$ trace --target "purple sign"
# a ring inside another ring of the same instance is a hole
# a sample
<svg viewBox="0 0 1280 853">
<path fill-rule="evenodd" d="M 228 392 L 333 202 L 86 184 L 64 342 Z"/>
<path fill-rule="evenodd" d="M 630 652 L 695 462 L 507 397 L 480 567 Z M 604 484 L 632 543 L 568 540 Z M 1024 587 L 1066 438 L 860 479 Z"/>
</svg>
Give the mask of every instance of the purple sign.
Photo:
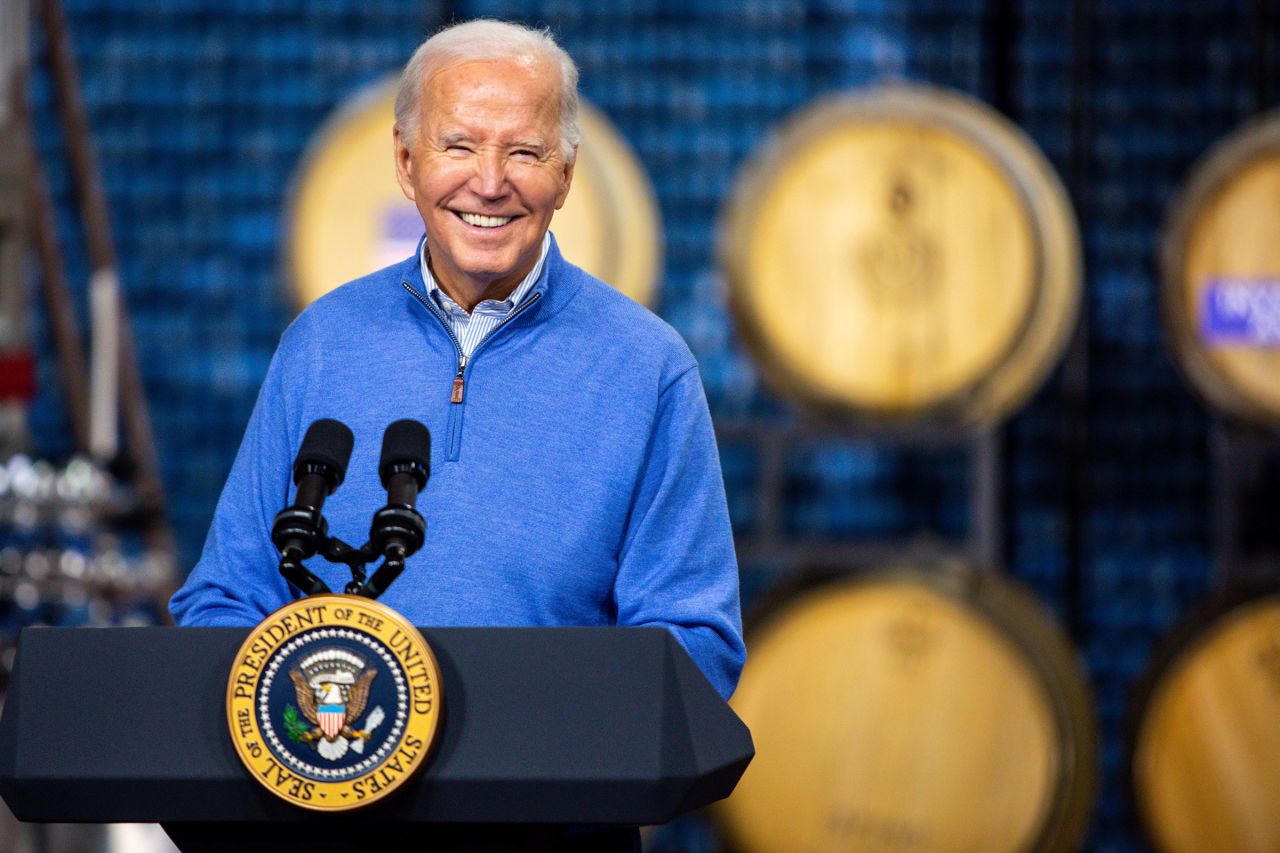
<svg viewBox="0 0 1280 853">
<path fill-rule="evenodd" d="M 403 199 L 395 199 L 384 208 L 382 215 L 382 226 L 381 233 L 377 234 L 374 250 L 373 266 L 380 267 L 399 262 L 414 254 L 424 230 L 422 219 L 418 212 L 411 202 Z"/>
<path fill-rule="evenodd" d="M 1271 348 L 1280 347 L 1280 278 L 1216 278 L 1210 280 L 1202 293 L 1200 316 L 1200 333 L 1204 342 L 1211 346 L 1249 346 Z"/>
<path fill-rule="evenodd" d="M 416 243 L 423 232 L 424 226 L 420 215 L 410 201 L 397 199 L 395 203 L 387 208 L 383 214 L 383 226 L 382 233 L 384 239 L 410 241 Z"/>
</svg>

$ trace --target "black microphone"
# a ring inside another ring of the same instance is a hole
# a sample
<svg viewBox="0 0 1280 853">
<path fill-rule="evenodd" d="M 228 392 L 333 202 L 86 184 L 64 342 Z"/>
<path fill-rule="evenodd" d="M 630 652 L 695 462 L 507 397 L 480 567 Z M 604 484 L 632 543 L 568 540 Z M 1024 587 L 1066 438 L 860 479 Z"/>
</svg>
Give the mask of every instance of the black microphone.
<svg viewBox="0 0 1280 853">
<path fill-rule="evenodd" d="M 293 481 L 298 488 L 294 504 L 321 507 L 324 501 L 343 481 L 354 443 L 354 436 L 346 425 L 334 419 L 321 419 L 312 423 L 304 437 L 293 467 Z"/>
<path fill-rule="evenodd" d="M 327 523 L 321 513 L 326 498 L 342 483 L 354 444 L 354 436 L 347 426 L 332 418 L 314 421 L 306 432 L 293 467 L 293 480 L 297 488 L 294 503 L 276 515 L 272 530 L 272 541 L 282 556 L 281 572 L 307 594 L 329 591 L 322 582 L 300 565 L 301 561 L 315 554 L 322 545 L 327 533 Z"/>
<path fill-rule="evenodd" d="M 430 436 L 426 426 L 416 421 L 403 418 L 389 425 L 384 434 L 379 470 L 380 479 L 388 494 L 388 505 L 373 515 L 370 531 L 370 545 L 374 552 L 384 556 L 384 562 L 364 586 L 362 594 L 375 599 L 403 572 L 405 559 L 422 547 L 425 535 L 425 521 L 416 509 L 417 496 L 425 486 L 430 473 Z"/>
<path fill-rule="evenodd" d="M 425 486 L 430 473 L 430 433 L 424 425 L 414 420 L 402 419 L 390 424 L 385 431 L 378 471 L 382 485 L 388 492 L 388 503 L 414 506 L 418 494 Z"/>
</svg>

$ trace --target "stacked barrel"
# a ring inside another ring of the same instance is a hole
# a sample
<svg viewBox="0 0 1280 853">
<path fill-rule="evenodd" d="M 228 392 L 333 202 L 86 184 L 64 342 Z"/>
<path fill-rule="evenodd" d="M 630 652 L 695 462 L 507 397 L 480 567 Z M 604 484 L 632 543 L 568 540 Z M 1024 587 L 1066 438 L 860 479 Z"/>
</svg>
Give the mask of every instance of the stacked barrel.
<svg viewBox="0 0 1280 853">
<path fill-rule="evenodd" d="M 1247 574 L 1220 564 L 1220 589 L 1175 627 L 1162 645 L 1136 695 L 1131 731 L 1133 799 L 1150 836 L 1162 850 L 1190 853 L 1225 850 L 1274 850 L 1280 848 L 1280 627 L 1280 565 L 1272 558 Z M 1228 441 L 1261 440 L 1275 451 L 1280 420 L 1280 204 L 1280 114 L 1254 120 L 1209 151 L 1195 167 L 1169 212 L 1162 248 L 1165 324 L 1174 355 L 1192 389 L 1214 410 Z M 1250 472 L 1225 472 L 1227 479 Z"/>
<path fill-rule="evenodd" d="M 1074 325 L 1081 290 L 1078 236 L 1067 196 L 1048 163 L 1026 136 L 987 106 L 957 93 L 915 86 L 890 86 L 822 100 L 786 122 L 745 169 L 724 217 L 720 253 L 738 326 L 772 388 L 826 422 L 879 431 L 992 429 L 1033 394 L 1061 353 Z M 732 702 L 756 738 L 757 758 L 718 815 L 734 845 L 742 850 L 1070 850 L 1080 841 L 1092 797 L 1095 736 L 1088 688 L 1066 637 L 1031 594 L 992 567 L 943 560 L 931 565 L 897 562 L 855 572 L 850 565 L 823 568 L 824 581 L 778 597 L 750 626 L 746 670 Z"/>
</svg>

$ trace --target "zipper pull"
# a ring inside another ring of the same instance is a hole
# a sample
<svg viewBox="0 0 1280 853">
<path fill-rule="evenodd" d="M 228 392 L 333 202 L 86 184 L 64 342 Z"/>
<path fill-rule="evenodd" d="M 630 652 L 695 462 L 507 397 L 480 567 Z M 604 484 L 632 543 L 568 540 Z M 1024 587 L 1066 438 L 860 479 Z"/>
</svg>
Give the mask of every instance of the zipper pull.
<svg viewBox="0 0 1280 853">
<path fill-rule="evenodd" d="M 453 381 L 451 397 L 451 403 L 458 404 L 463 402 L 464 392 L 464 373 L 466 362 L 466 356 L 459 356 L 458 372 Z"/>
</svg>

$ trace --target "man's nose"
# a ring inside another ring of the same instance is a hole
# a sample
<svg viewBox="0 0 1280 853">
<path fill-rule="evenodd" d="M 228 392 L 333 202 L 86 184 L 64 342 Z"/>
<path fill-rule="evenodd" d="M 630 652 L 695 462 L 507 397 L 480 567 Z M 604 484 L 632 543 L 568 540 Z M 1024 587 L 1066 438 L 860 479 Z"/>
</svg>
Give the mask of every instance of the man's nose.
<svg viewBox="0 0 1280 853">
<path fill-rule="evenodd" d="M 480 153 L 476 160 L 476 172 L 472 182 L 473 191 L 484 198 L 495 198 L 500 197 L 506 193 L 506 180 L 505 159 L 500 151 L 487 150 Z"/>
</svg>

